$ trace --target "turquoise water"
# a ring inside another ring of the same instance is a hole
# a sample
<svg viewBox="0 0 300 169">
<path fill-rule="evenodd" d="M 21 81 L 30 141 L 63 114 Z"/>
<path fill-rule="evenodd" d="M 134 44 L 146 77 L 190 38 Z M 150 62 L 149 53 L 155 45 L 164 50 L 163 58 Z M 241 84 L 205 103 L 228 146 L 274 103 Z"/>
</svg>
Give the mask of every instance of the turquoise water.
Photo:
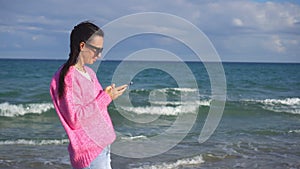
<svg viewBox="0 0 300 169">
<path fill-rule="evenodd" d="M 211 90 L 210 81 L 203 63 L 190 62 L 186 63 L 193 73 L 199 89 L 190 88 L 191 79 L 177 69 L 180 64 L 172 62 L 157 62 L 157 63 L 174 69 L 184 83 L 183 87 L 179 87 L 178 80 L 166 72 L 158 69 L 148 68 L 132 76 L 133 83 L 127 91 L 132 105 L 122 105 L 120 110 L 114 104 L 110 105 L 109 110 L 116 130 L 131 139 L 148 139 L 161 133 L 169 128 L 180 114 L 189 115 L 196 115 L 196 120 L 186 137 L 172 149 L 157 156 L 146 158 L 129 158 L 120 156 L 112 153 L 112 164 L 115 169 L 134 168 L 146 169 L 151 168 L 285 168 L 300 168 L 300 64 L 260 63 L 223 63 L 226 78 L 227 92 L 225 109 L 221 120 L 213 135 L 204 143 L 200 144 L 197 140 L 204 123 L 210 107 L 211 97 Z M 1 69 L 0 78 L 0 168 L 70 168 L 67 150 L 68 139 L 59 121 L 52 104 L 49 94 L 49 83 L 53 74 L 64 61 L 50 60 L 13 60 L 1 59 L 0 64 Z M 96 69 L 99 80 L 104 87 L 111 84 L 115 70 L 120 62 L 101 61 L 100 67 Z M 183 109 L 184 105 L 180 102 L 181 96 L 196 91 L 199 99 Z M 141 118 L 148 119 L 157 119 L 146 123 L 137 123 L 123 117 L 124 113 L 135 119 Z M 132 66 L 145 63 L 139 62 L 131 62 Z M 130 73 L 124 71 L 124 77 Z M 125 139 L 119 135 L 118 140 Z"/>
</svg>

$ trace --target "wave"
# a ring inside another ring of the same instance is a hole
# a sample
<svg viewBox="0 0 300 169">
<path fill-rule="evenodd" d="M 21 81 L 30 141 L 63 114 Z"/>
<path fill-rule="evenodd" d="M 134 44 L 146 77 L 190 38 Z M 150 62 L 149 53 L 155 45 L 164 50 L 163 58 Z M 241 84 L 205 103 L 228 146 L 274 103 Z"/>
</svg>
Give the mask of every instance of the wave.
<svg viewBox="0 0 300 169">
<path fill-rule="evenodd" d="M 200 90 L 196 88 L 164 88 L 162 89 L 158 89 L 158 91 L 164 92 L 168 91 L 172 91 L 187 92 L 197 92 Z"/>
<path fill-rule="evenodd" d="M 196 101 L 187 102 L 175 101 L 150 101 L 151 105 L 169 106 L 174 106 L 187 105 L 191 105 L 206 106 L 210 106 L 210 104 L 211 100 L 198 100 Z"/>
<path fill-rule="evenodd" d="M 192 102 L 186 101 L 183 102 L 179 101 L 151 101 L 149 102 L 153 105 L 169 105 L 173 106 L 186 105 L 191 105 L 206 106 L 210 106 L 211 100 L 199 100 L 195 101 L 190 101 Z"/>
<path fill-rule="evenodd" d="M 124 140 L 132 140 L 143 139 L 147 139 L 147 136 L 141 135 L 137 135 L 139 136 L 121 136 L 121 138 L 119 139 Z"/>
<path fill-rule="evenodd" d="M 40 114 L 54 108 L 53 104 L 49 103 L 40 103 L 22 104 L 12 104 L 5 102 L 0 104 L 0 116 L 9 117 L 22 116 L 28 114 Z"/>
<path fill-rule="evenodd" d="M 61 145 L 69 143 L 69 140 L 67 139 L 62 139 L 58 140 L 60 139 L 46 140 L 29 140 L 23 139 L 20 139 L 16 140 L 10 140 L 0 141 L 0 145 Z"/>
<path fill-rule="evenodd" d="M 152 105 L 150 106 L 126 107 L 126 106 L 121 107 L 122 110 L 141 115 L 141 114 L 158 115 L 162 115 L 175 116 L 179 114 L 186 113 L 198 113 L 198 110 L 199 106 L 210 106 L 210 104 L 211 100 L 208 98 L 200 99 L 198 92 L 198 89 L 190 88 L 163 88 L 161 89 L 137 89 L 133 90 L 133 92 L 142 94 L 147 93 L 146 98 L 150 93 L 149 98 L 149 103 Z M 167 96 L 174 97 L 172 96 L 178 97 L 179 96 L 182 95 L 189 100 L 179 101 L 167 101 Z"/>
<path fill-rule="evenodd" d="M 298 130 L 289 130 L 288 133 L 300 133 L 300 129 L 296 129 Z"/>
<path fill-rule="evenodd" d="M 182 96 L 199 97 L 199 89 L 195 88 L 161 88 L 157 89 L 134 89 L 129 92 L 136 93 L 142 95 L 146 94 L 146 95 L 150 94 L 154 96 L 156 95 L 161 96 L 162 94 L 166 96 L 175 96 L 179 97 Z"/>
<path fill-rule="evenodd" d="M 284 99 L 266 99 L 260 102 L 268 104 L 273 105 L 279 104 L 292 106 L 296 105 L 300 105 L 300 98 L 288 98 Z"/>
<path fill-rule="evenodd" d="M 198 155 L 193 157 L 180 159 L 174 162 L 167 162 L 159 164 L 154 164 L 152 165 L 146 164 L 140 167 L 133 169 L 175 169 L 180 168 L 186 166 L 198 166 L 203 163 L 205 162 L 202 156 L 203 155 Z"/>
<path fill-rule="evenodd" d="M 284 112 L 294 114 L 300 114 L 300 98 L 286 98 L 284 99 L 274 99 L 256 100 L 250 100 L 248 101 L 253 101 L 259 103 L 260 103 L 262 108 L 270 111 L 279 112 Z"/>
<path fill-rule="evenodd" d="M 135 113 L 140 115 L 144 114 L 155 115 L 162 115 L 173 116 L 177 116 L 178 114 L 189 113 L 198 113 L 198 110 L 199 106 L 197 105 L 182 105 L 173 107 L 169 106 L 155 106 L 137 107 L 121 107 L 121 109 L 126 111 L 129 112 Z"/>
<path fill-rule="evenodd" d="M 150 91 L 154 90 L 162 92 L 172 91 L 187 92 L 197 92 L 200 90 L 196 88 L 163 88 L 161 89 L 135 89 L 132 91 L 141 92 Z"/>
</svg>

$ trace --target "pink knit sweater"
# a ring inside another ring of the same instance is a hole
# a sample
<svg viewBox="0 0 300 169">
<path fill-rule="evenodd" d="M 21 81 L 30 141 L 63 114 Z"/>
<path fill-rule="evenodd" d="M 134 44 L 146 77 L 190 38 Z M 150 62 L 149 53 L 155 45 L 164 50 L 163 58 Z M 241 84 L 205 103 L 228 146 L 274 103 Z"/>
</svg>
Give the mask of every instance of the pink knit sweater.
<svg viewBox="0 0 300 169">
<path fill-rule="evenodd" d="M 71 66 L 65 77 L 65 93 L 63 97 L 59 98 L 58 95 L 58 86 L 60 70 L 57 71 L 52 79 L 50 86 L 50 93 L 54 106 L 62 124 L 69 138 L 70 142 L 68 149 L 71 163 L 74 168 L 82 168 L 86 167 L 100 154 L 103 149 L 115 140 L 116 136 L 111 120 L 107 111 L 107 107 L 110 103 L 112 101 L 109 95 L 104 92 L 100 84 L 94 71 L 90 67 L 85 67 L 92 80 L 89 80 L 76 70 L 74 66 Z"/>
</svg>

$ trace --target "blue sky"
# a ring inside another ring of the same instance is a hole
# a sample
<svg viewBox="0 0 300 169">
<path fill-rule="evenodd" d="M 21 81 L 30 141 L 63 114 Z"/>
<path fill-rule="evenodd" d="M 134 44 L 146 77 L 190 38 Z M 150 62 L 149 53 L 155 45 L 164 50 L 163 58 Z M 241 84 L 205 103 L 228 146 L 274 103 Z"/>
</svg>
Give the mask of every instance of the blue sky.
<svg viewBox="0 0 300 169">
<path fill-rule="evenodd" d="M 204 32 L 214 45 L 219 54 L 222 61 L 251 62 L 300 62 L 300 3 L 296 0 L 275 1 L 255 0 L 203 0 L 199 1 L 185 0 L 165 0 L 161 1 L 131 0 L 124 1 L 120 0 L 112 0 L 108 1 L 92 0 L 81 1 L 75 0 L 6 0 L 0 0 L 0 58 L 24 58 L 47 59 L 67 59 L 69 50 L 69 34 L 74 25 L 84 20 L 89 20 L 94 21 L 97 25 L 102 26 L 120 17 L 131 14 L 142 12 L 160 12 L 167 13 L 181 17 L 195 25 Z M 136 37 L 135 40 L 125 42 L 118 49 L 118 55 L 126 55 L 135 50 L 154 46 L 158 48 L 164 48 L 167 50 L 175 48 L 189 61 L 189 54 L 183 45 L 175 41 L 167 45 L 163 43 L 172 41 L 171 39 L 147 36 L 143 37 Z"/>
</svg>

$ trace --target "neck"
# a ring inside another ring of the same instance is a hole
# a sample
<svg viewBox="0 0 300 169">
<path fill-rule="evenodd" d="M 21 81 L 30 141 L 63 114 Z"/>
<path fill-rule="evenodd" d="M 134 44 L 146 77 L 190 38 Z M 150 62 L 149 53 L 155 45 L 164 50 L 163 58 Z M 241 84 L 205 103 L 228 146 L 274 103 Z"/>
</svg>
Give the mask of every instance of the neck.
<svg viewBox="0 0 300 169">
<path fill-rule="evenodd" d="M 78 61 L 75 65 L 75 66 L 79 71 L 86 72 L 84 68 L 84 64 L 83 64 L 79 62 Z"/>
</svg>

